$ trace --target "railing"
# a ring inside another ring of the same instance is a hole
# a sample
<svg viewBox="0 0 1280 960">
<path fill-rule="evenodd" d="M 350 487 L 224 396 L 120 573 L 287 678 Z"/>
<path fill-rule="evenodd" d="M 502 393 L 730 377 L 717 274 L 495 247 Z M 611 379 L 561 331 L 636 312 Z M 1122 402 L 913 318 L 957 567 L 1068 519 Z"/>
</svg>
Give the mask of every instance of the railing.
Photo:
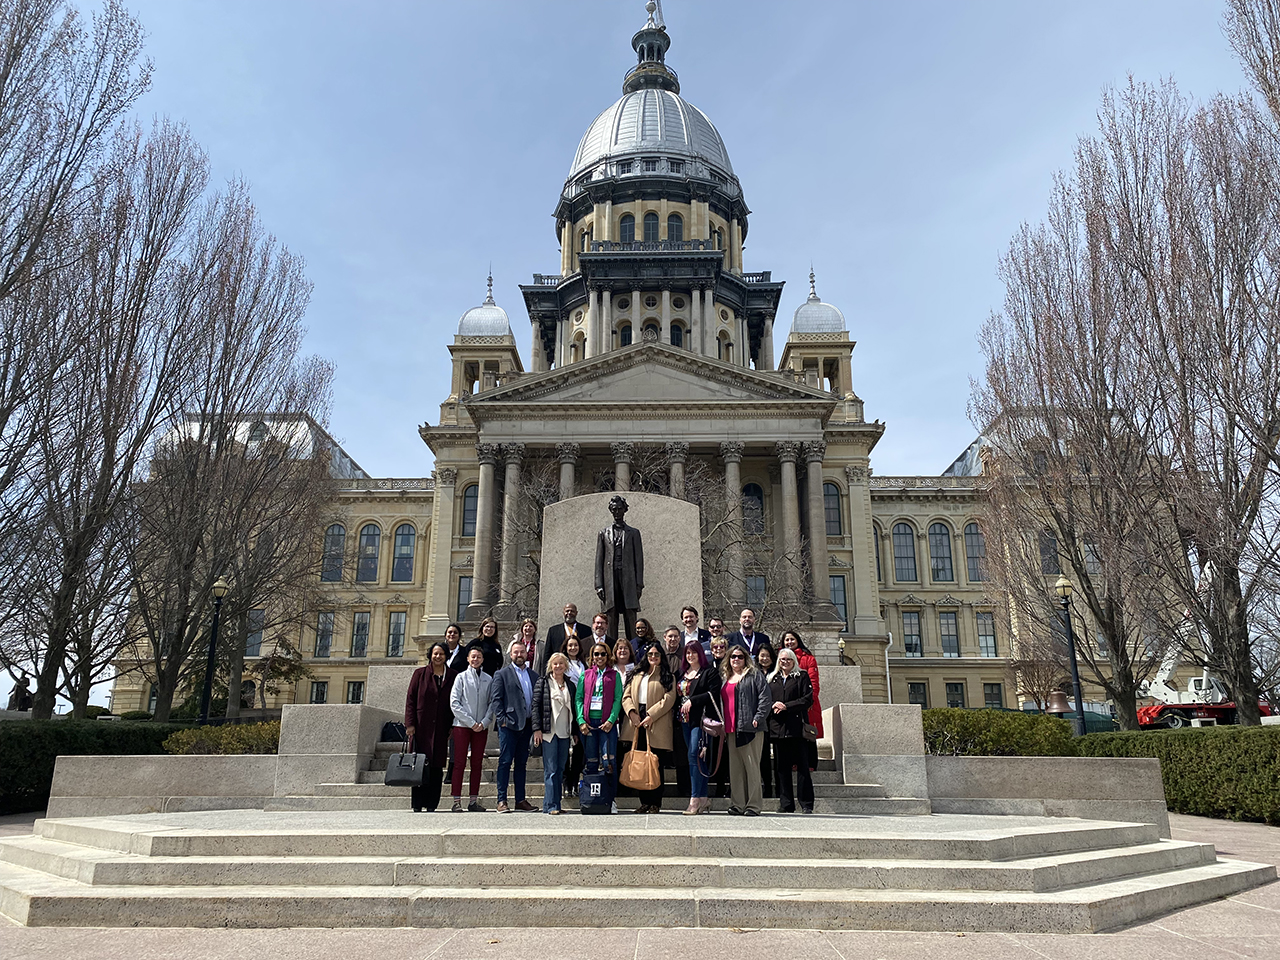
<svg viewBox="0 0 1280 960">
<path fill-rule="evenodd" d="M 564 278 L 559 275 L 547 275 L 534 273 L 533 278 L 533 285 L 538 286 L 549 286 L 553 287 L 557 286 Z"/>
<path fill-rule="evenodd" d="M 767 283 L 771 282 L 771 271 L 764 271 L 753 273 L 742 273 L 741 280 L 746 283 Z"/>
<path fill-rule="evenodd" d="M 659 75 L 664 72 L 670 75 L 678 84 L 678 75 L 676 71 L 664 63 L 660 63 L 655 61 L 645 61 L 629 69 L 624 76 L 624 84 L 634 75 L 642 73 L 658 74 Z"/>
<path fill-rule="evenodd" d="M 691 240 L 635 241 L 631 242 L 592 240 L 590 246 L 590 252 L 680 252 L 714 250 L 713 240 Z"/>
<path fill-rule="evenodd" d="M 435 480 L 428 478 L 414 478 L 410 479 L 356 479 L 340 481 L 337 487 L 341 490 L 361 491 L 366 490 L 374 491 L 379 490 L 416 490 L 429 491 L 434 490 Z"/>
</svg>

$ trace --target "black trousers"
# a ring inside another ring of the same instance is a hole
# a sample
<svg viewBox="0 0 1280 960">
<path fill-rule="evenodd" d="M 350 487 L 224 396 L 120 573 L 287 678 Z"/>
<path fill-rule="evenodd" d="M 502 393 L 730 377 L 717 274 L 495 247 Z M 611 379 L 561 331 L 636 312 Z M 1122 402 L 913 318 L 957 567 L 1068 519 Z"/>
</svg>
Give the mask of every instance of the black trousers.
<svg viewBox="0 0 1280 960">
<path fill-rule="evenodd" d="M 444 772 L 444 765 L 427 764 L 422 785 L 411 787 L 411 804 L 414 809 L 423 809 L 429 812 L 435 812 L 440 802 Z"/>
<path fill-rule="evenodd" d="M 774 738 L 773 742 L 777 761 L 779 797 L 779 807 L 785 811 L 794 811 L 798 794 L 800 807 L 806 811 L 811 811 L 814 804 L 814 790 L 807 759 L 807 741 L 802 737 L 797 738 Z M 797 789 L 793 793 L 792 767 L 794 766 Z"/>
<path fill-rule="evenodd" d="M 690 778 L 687 751 L 682 749 L 677 749 L 670 751 L 654 751 L 662 757 L 660 761 L 662 767 L 673 766 L 676 774 L 676 787 L 675 796 L 686 798 L 691 797 L 691 782 Z M 672 710 L 671 716 L 672 722 L 672 744 L 678 744 L 685 741 L 680 719 L 680 710 Z"/>
<path fill-rule="evenodd" d="M 760 763 L 760 769 L 763 797 L 771 798 L 777 795 L 772 758 L 772 741 L 768 731 L 761 731 L 758 735 L 762 736 L 763 742 Z"/>
</svg>

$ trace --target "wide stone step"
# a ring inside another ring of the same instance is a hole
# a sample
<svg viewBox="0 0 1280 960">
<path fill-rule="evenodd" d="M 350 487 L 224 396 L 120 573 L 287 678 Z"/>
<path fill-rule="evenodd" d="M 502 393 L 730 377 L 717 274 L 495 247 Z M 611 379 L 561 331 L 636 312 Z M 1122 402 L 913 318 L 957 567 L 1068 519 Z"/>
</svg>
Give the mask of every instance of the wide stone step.
<svg viewBox="0 0 1280 960">
<path fill-rule="evenodd" d="M 580 887 L 570 896 L 548 896 L 546 888 L 495 886 L 325 885 L 91 886 L 10 864 L 0 864 L 0 910 L 19 923 L 34 926 L 334 927 L 599 926 L 603 917 L 613 926 L 814 928 L 1034 932 L 1089 932 L 1116 928 L 1151 915 L 1235 893 L 1275 877 L 1274 867 L 1228 862 L 1215 863 L 1050 892 L 970 890 L 863 889 L 859 890 L 727 886 Z"/>
<path fill-rule="evenodd" d="M 583 857 L 570 860 L 554 855 L 495 857 L 263 857 L 250 854 L 233 857 L 147 857 L 100 850 L 34 836 L 12 839 L 0 844 L 0 860 L 91 886 L 333 885 L 419 885 L 460 887 L 497 886 L 545 888 L 552 887 L 629 886 L 769 888 L 783 875 L 788 887 L 803 889 L 940 889 L 1049 891 L 1108 880 L 1211 863 L 1216 859 L 1212 845 L 1168 841 L 1111 850 L 1080 852 L 1007 862 L 912 860 L 801 860 L 768 856 L 725 858 L 685 857 Z"/>
<path fill-rule="evenodd" d="M 1158 843 L 1155 825 L 1057 818 L 945 816 L 894 818 L 789 815 L 752 818 L 706 815 L 691 818 L 672 814 L 553 818 L 537 813 L 488 814 L 415 814 L 403 808 L 391 811 L 355 811 L 306 814 L 248 810 L 36 821 L 35 836 L 94 849 L 145 856 L 229 856 L 296 857 L 300 856 L 501 857 L 545 855 L 547 841 L 553 838 L 557 855 L 564 857 L 651 857 L 656 842 L 669 857 L 736 857 L 763 849 L 797 859 L 1007 860 Z M 875 806 L 894 801 L 867 799 L 859 802 Z"/>
<path fill-rule="evenodd" d="M 815 797 L 885 796 L 884 789 L 877 783 L 849 784 L 826 782 L 814 782 Z M 368 786 L 386 790 L 407 790 L 407 788 L 386 787 L 385 782 L 385 771 L 371 771 L 361 771 L 357 786 Z M 536 789 L 540 797 L 544 782 L 541 770 L 527 769 L 526 774 L 527 789 L 532 793 Z M 482 795 L 495 795 L 496 771 L 482 771 Z M 678 784 L 672 771 L 664 771 L 664 783 L 669 791 L 674 792 Z M 317 785 L 317 793 L 322 796 L 327 792 L 322 788 L 335 786 L 330 784 Z M 464 785 L 469 785 L 469 770 L 464 781 Z M 509 783 L 514 781 L 509 776 Z"/>
</svg>

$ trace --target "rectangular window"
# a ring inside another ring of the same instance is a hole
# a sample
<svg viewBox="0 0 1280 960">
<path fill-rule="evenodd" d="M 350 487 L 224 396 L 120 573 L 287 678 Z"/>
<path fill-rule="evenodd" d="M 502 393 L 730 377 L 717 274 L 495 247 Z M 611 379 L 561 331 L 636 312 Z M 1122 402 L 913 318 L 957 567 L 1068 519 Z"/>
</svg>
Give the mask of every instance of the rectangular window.
<svg viewBox="0 0 1280 960">
<path fill-rule="evenodd" d="M 387 657 L 403 657 L 407 615 L 407 611 L 392 611 L 389 615 Z"/>
<path fill-rule="evenodd" d="M 1057 540 L 1053 531 L 1045 530 L 1039 534 L 1039 550 L 1042 575 L 1057 575 L 1061 573 Z"/>
<path fill-rule="evenodd" d="M 1090 576 L 1099 576 L 1102 572 L 1102 565 L 1096 544 L 1087 540 L 1084 543 L 1084 556 L 1086 571 Z"/>
<path fill-rule="evenodd" d="M 364 686 L 364 681 L 349 681 L 347 684 L 347 692 L 346 703 L 351 704 L 360 704 L 363 702 Z"/>
<path fill-rule="evenodd" d="M 618 173 L 622 175 L 632 174 L 633 165 L 631 161 L 622 161 L 618 163 Z"/>
<path fill-rule="evenodd" d="M 362 658 L 367 656 L 371 613 L 367 611 L 354 612 L 350 656 L 354 658 Z"/>
<path fill-rule="evenodd" d="M 472 577 L 468 576 L 459 577 L 458 594 L 458 599 L 456 607 L 456 621 L 460 623 L 465 619 L 465 613 L 472 597 Z"/>
<path fill-rule="evenodd" d="M 920 632 L 920 616 L 918 611 L 904 611 L 902 615 L 903 625 L 903 642 L 906 657 L 922 657 L 922 648 Z"/>
<path fill-rule="evenodd" d="M 657 172 L 658 166 L 658 161 L 655 159 L 645 159 L 641 161 L 643 172 Z"/>
<path fill-rule="evenodd" d="M 310 688 L 310 703 L 315 704 L 323 704 L 327 702 L 327 687 L 328 685 L 326 681 L 312 681 Z"/>
<path fill-rule="evenodd" d="M 265 610 L 256 608 L 248 610 L 247 621 L 247 633 L 245 651 L 245 657 L 257 657 L 261 655 L 261 648 L 265 623 Z"/>
<path fill-rule="evenodd" d="M 984 701 L 984 706 L 989 709 L 1000 709 L 1004 707 L 1002 683 L 983 683 Z"/>
<path fill-rule="evenodd" d="M 960 653 L 957 629 L 957 612 L 943 612 L 938 615 L 943 657 L 958 658 Z"/>
<path fill-rule="evenodd" d="M 674 174 L 679 174 L 683 172 L 684 165 L 683 161 L 675 160 L 668 160 L 668 171 Z"/>
<path fill-rule="evenodd" d="M 750 575 L 745 577 L 746 595 L 746 605 L 757 608 L 764 606 L 766 595 L 766 577 L 757 575 Z"/>
<path fill-rule="evenodd" d="M 977 614 L 977 630 L 980 656 L 993 658 L 998 656 L 997 650 L 994 619 L 994 614 L 981 612 Z"/>
<path fill-rule="evenodd" d="M 963 682 L 949 682 L 945 684 L 947 705 L 950 708 L 963 708 L 966 706 L 965 699 L 965 686 Z"/>
<path fill-rule="evenodd" d="M 319 613 L 317 619 L 315 653 L 316 658 L 329 658 L 331 649 L 335 614 L 331 611 Z"/>
<path fill-rule="evenodd" d="M 928 708 L 927 688 L 927 684 L 923 682 L 908 682 L 908 700 L 909 704 L 918 705 L 924 708 Z"/>
<path fill-rule="evenodd" d="M 830 583 L 830 593 L 832 602 L 838 611 L 846 629 L 848 625 L 848 619 L 846 593 L 846 580 L 844 575 L 834 575 L 829 577 Z"/>
</svg>

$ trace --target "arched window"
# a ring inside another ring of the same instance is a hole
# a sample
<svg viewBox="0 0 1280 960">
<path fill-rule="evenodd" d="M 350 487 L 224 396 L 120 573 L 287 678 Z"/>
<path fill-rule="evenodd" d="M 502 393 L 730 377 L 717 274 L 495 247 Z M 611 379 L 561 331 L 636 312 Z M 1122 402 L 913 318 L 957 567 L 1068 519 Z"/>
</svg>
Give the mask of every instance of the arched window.
<svg viewBox="0 0 1280 960">
<path fill-rule="evenodd" d="M 473 484 L 465 488 L 462 499 L 463 506 L 462 513 L 462 523 L 461 536 L 473 538 L 476 534 L 476 525 L 478 494 L 478 485 Z"/>
<path fill-rule="evenodd" d="M 649 243 L 655 243 L 659 241 L 659 217 L 657 213 L 653 212 L 645 213 L 643 220 L 644 242 Z"/>
<path fill-rule="evenodd" d="M 950 528 L 944 523 L 934 523 L 929 528 L 929 543 L 932 579 L 936 582 L 949 582 L 954 580 Z"/>
<path fill-rule="evenodd" d="M 584 230 L 580 234 L 580 252 L 588 252 L 589 244 L 589 238 L 590 236 L 588 232 Z"/>
<path fill-rule="evenodd" d="M 414 557 L 416 538 L 416 532 L 414 526 L 406 523 L 397 527 L 394 538 L 392 575 L 390 579 L 394 582 L 408 582 L 413 580 Z"/>
<path fill-rule="evenodd" d="M 653 341 L 660 340 L 660 326 L 653 323 L 647 323 L 644 327 L 644 332 L 647 334 L 651 332 Z"/>
<path fill-rule="evenodd" d="M 377 581 L 381 531 L 377 525 L 371 523 L 364 526 L 360 531 L 358 548 L 357 571 L 356 582 L 372 582 Z"/>
<path fill-rule="evenodd" d="M 743 487 L 742 493 L 743 499 L 743 513 L 744 533 L 751 535 L 759 535 L 765 532 L 764 510 L 764 496 L 762 487 L 754 483 L 749 483 Z"/>
<path fill-rule="evenodd" d="M 723 230 L 717 229 L 715 232 L 715 246 L 716 250 L 724 250 L 724 235 Z"/>
<path fill-rule="evenodd" d="M 624 324 L 619 331 L 619 340 L 620 346 L 625 346 L 629 345 L 633 342 L 632 337 L 632 326 L 629 324 Z"/>
<path fill-rule="evenodd" d="M 879 528 L 873 525 L 873 535 L 877 582 L 883 581 L 883 576 L 881 563 L 880 532 Z"/>
<path fill-rule="evenodd" d="M 345 540 L 345 527 L 341 524 L 334 523 L 328 527 L 324 536 L 322 555 L 321 582 L 340 582 L 342 578 L 344 560 Z"/>
<path fill-rule="evenodd" d="M 893 525 L 892 537 L 895 571 L 895 580 L 902 582 L 911 582 L 917 580 L 915 548 L 915 534 L 913 528 L 908 524 L 904 522 Z"/>
<path fill-rule="evenodd" d="M 619 240 L 624 243 L 634 243 L 635 239 L 635 218 L 630 214 L 626 214 L 621 217 L 619 228 Z"/>
<path fill-rule="evenodd" d="M 825 531 L 827 536 L 842 536 L 842 514 L 839 488 L 835 483 L 825 482 L 823 486 L 823 492 Z"/>
<path fill-rule="evenodd" d="M 977 523 L 969 523 L 964 530 L 965 545 L 966 551 L 968 579 L 973 582 L 984 581 L 986 577 L 986 552 L 985 539 Z"/>
<path fill-rule="evenodd" d="M 671 344 L 676 347 L 683 347 L 684 332 L 682 327 L 674 323 L 671 328 Z"/>
<path fill-rule="evenodd" d="M 668 237 L 668 241 L 683 241 L 683 222 L 682 217 L 678 214 L 669 214 L 667 227 Z"/>
</svg>

